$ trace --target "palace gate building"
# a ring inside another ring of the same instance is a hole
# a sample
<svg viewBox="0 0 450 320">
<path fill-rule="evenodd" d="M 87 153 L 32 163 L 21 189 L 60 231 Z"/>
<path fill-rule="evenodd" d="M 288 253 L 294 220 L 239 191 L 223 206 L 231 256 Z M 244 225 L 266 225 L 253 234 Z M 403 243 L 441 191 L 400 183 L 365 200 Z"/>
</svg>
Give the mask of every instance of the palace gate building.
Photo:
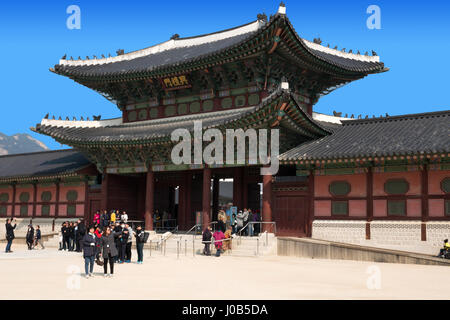
<svg viewBox="0 0 450 320">
<path fill-rule="evenodd" d="M 359 119 L 335 114 L 331 116 L 314 112 L 313 107 L 320 97 L 348 83 L 369 76 L 381 77 L 388 69 L 374 51 L 370 54 L 334 49 L 321 43 L 321 39 L 305 40 L 297 33 L 286 15 L 286 7 L 281 3 L 277 13 L 268 17 L 259 13 L 256 21 L 230 29 L 200 36 L 184 38 L 176 34 L 166 42 L 134 52 L 117 51 L 117 56 L 76 59 L 65 56 L 51 70 L 97 92 L 117 106 L 122 117 L 113 119 L 75 119 L 47 116 L 31 130 L 51 137 L 72 149 L 0 157 L 0 216 L 39 219 L 65 219 L 82 216 L 90 220 L 97 209 L 125 209 L 132 219 L 145 220 L 146 229 L 151 231 L 153 211 L 169 210 L 176 218 L 179 229 L 187 230 L 196 223 L 196 212 L 202 212 L 203 224 L 215 220 L 217 216 L 219 179 L 233 179 L 233 206 L 260 211 L 264 222 L 276 221 L 276 235 L 304 236 L 350 243 L 367 243 L 388 247 L 414 243 L 415 247 L 436 246 L 450 234 L 450 172 L 449 111 Z M 276 175 L 260 175 L 261 164 L 246 163 L 233 165 L 175 164 L 171 161 L 172 142 L 171 134 L 175 129 L 184 128 L 192 132 L 195 120 L 201 120 L 204 128 L 215 128 L 223 132 L 228 129 L 279 129 L 280 151 L 280 169 Z"/>
</svg>

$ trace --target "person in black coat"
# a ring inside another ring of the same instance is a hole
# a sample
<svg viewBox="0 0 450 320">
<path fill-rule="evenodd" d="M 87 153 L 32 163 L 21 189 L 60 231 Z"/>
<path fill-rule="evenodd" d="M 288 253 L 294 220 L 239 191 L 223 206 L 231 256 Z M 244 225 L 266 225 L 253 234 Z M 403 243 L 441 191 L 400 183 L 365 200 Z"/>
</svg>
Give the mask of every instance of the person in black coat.
<svg viewBox="0 0 450 320">
<path fill-rule="evenodd" d="M 202 241 L 204 243 L 205 247 L 204 246 L 203 254 L 209 256 L 211 255 L 210 250 L 211 239 L 212 237 L 211 228 L 207 226 L 203 232 Z"/>
<path fill-rule="evenodd" d="M 34 229 L 31 224 L 29 226 L 28 224 L 28 229 L 26 235 L 26 241 L 28 248 L 28 250 L 32 250 L 33 249 L 34 237 Z"/>
<path fill-rule="evenodd" d="M 139 225 L 135 233 L 136 242 L 137 252 L 138 257 L 137 262 L 138 264 L 142 264 L 143 262 L 143 250 L 145 238 L 145 233 L 142 229 L 142 226 Z"/>
<path fill-rule="evenodd" d="M 114 228 L 113 228 L 116 247 L 118 251 L 118 256 L 115 257 L 115 262 L 119 262 L 118 261 L 121 255 L 121 242 L 122 228 L 118 222 L 117 222 Z"/>
<path fill-rule="evenodd" d="M 101 216 L 100 219 L 100 224 L 102 227 L 102 229 L 109 226 L 110 222 L 110 218 L 108 214 L 107 210 L 104 210 L 104 211 Z"/>
<path fill-rule="evenodd" d="M 15 238 L 14 231 L 15 227 L 16 229 L 16 223 L 14 223 L 14 227 L 11 223 L 16 221 L 14 220 L 16 219 L 7 219 L 6 222 L 5 226 L 6 230 L 6 235 L 7 245 L 5 249 L 6 254 L 7 253 L 12 253 L 11 248 L 13 240 Z"/>
<path fill-rule="evenodd" d="M 86 233 L 86 227 L 83 220 L 78 220 L 77 230 L 76 243 L 76 250 L 77 252 L 81 252 L 81 242 L 83 238 Z"/>
<path fill-rule="evenodd" d="M 35 243 L 35 247 L 39 246 L 38 245 L 38 243 L 41 247 L 41 249 L 45 249 L 45 248 L 42 242 L 42 237 L 40 227 L 38 224 L 36 227 Z"/>
<path fill-rule="evenodd" d="M 100 253 L 103 258 L 104 262 L 103 266 L 104 268 L 104 276 L 106 277 L 108 276 L 107 267 L 109 261 L 110 269 L 110 277 L 112 277 L 114 273 L 114 261 L 118 254 L 115 243 L 114 238 L 114 234 L 108 226 L 105 230 L 100 240 L 100 246 L 101 250 Z"/>
<path fill-rule="evenodd" d="M 69 236 L 69 246 L 68 250 L 71 251 L 75 250 L 74 249 L 75 229 L 74 223 L 72 222 L 70 222 L 69 225 L 68 230 L 69 228 L 68 238 Z"/>
<path fill-rule="evenodd" d="M 96 252 L 96 242 L 98 241 L 94 233 L 94 228 L 93 226 L 89 228 L 89 233 L 84 236 L 82 240 L 83 246 L 83 255 L 85 262 L 85 272 L 86 278 L 94 276 L 93 275 L 93 270 Z"/>
<path fill-rule="evenodd" d="M 63 250 L 71 249 L 70 248 L 69 239 L 70 231 L 69 227 L 68 222 L 64 222 L 62 228 L 61 227 L 61 232 L 63 240 Z"/>
<path fill-rule="evenodd" d="M 128 241 L 129 235 L 130 237 L 129 232 L 127 228 L 124 227 L 126 226 L 121 226 L 121 235 L 119 235 L 120 242 L 119 259 L 119 263 L 124 263 L 126 259 L 125 260 L 126 254 L 126 249 Z"/>
</svg>

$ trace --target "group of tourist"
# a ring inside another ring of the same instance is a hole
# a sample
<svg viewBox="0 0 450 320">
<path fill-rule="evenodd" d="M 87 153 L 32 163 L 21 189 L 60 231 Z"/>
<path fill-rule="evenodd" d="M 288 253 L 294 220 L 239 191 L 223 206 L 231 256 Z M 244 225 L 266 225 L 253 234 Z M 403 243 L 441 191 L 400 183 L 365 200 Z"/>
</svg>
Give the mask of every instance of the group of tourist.
<svg viewBox="0 0 450 320">
<path fill-rule="evenodd" d="M 114 273 L 114 264 L 131 263 L 133 234 L 136 239 L 137 255 L 137 264 L 143 264 L 143 247 L 146 240 L 145 233 L 140 225 L 134 232 L 128 221 L 128 216 L 126 211 L 114 210 L 109 211 L 105 210 L 102 211 L 98 210 L 94 215 L 92 223 L 87 230 L 83 221 L 73 222 L 65 222 L 61 229 L 61 241 L 60 250 L 66 250 L 79 252 L 83 251 L 83 256 L 85 263 L 85 277 L 92 277 L 93 273 L 94 263 L 102 265 L 105 277 L 112 277 Z"/>
<path fill-rule="evenodd" d="M 32 224 L 28 224 L 27 231 L 25 238 L 28 250 L 31 250 L 40 245 L 41 249 L 45 248 L 42 242 L 42 236 L 39 224 L 34 228 Z M 12 219 L 7 218 L 5 226 L 6 230 L 6 235 L 7 244 L 5 249 L 5 253 L 12 253 L 11 246 L 12 248 L 12 243 L 15 238 L 14 230 L 15 230 L 17 225 L 16 223 L 16 219 L 12 218 Z"/>
<path fill-rule="evenodd" d="M 81 241 L 86 233 L 86 227 L 84 221 L 81 219 L 77 219 L 79 220 L 75 222 L 71 222 L 67 221 L 62 224 L 60 237 L 59 250 L 65 250 L 78 252 L 82 251 L 81 247 L 82 247 Z"/>
<path fill-rule="evenodd" d="M 128 216 L 126 212 L 127 211 L 114 210 L 109 211 L 105 210 L 104 209 L 102 213 L 99 209 L 95 214 L 93 219 L 93 223 L 95 227 L 99 226 L 103 228 L 103 227 L 107 227 L 111 224 L 115 224 L 116 222 L 127 223 L 128 221 Z"/>
<path fill-rule="evenodd" d="M 240 210 L 237 214 L 232 214 L 231 221 L 226 217 L 228 216 L 224 210 L 219 210 L 218 217 L 214 232 L 212 232 L 212 228 L 209 226 L 204 229 L 202 236 L 202 241 L 204 245 L 203 254 L 208 256 L 211 255 L 211 244 L 214 244 L 216 251 L 216 256 L 219 258 L 220 254 L 232 248 L 232 239 L 235 234 L 239 233 L 250 236 L 257 235 L 260 231 L 260 227 L 258 223 L 249 223 L 252 222 L 259 222 L 260 220 L 259 214 L 253 213 L 251 209 L 244 208 L 244 210 Z"/>
<path fill-rule="evenodd" d="M 130 263 L 132 254 L 132 241 L 134 236 L 136 240 L 137 256 L 137 264 L 143 264 L 143 248 L 146 241 L 146 235 L 139 224 L 135 232 L 128 223 L 116 221 L 115 223 L 111 222 L 109 226 L 94 225 L 90 226 L 87 234 L 83 236 L 82 241 L 83 251 L 83 255 L 85 262 L 85 273 L 86 279 L 93 276 L 94 261 L 103 266 L 104 277 L 112 277 L 114 273 L 114 263 Z M 108 274 L 108 264 L 110 272 Z"/>
<path fill-rule="evenodd" d="M 46 249 L 45 248 L 42 242 L 42 236 L 41 232 L 40 227 L 39 225 L 36 225 L 36 229 L 34 228 L 32 224 L 29 224 L 27 229 L 26 238 L 26 242 L 28 249 L 28 250 L 32 250 L 36 248 L 39 244 L 41 248 L 42 249 Z"/>
<path fill-rule="evenodd" d="M 160 213 L 158 209 L 157 208 L 154 212 L 153 217 L 153 222 L 155 229 L 161 229 L 166 230 L 176 226 L 171 223 L 175 221 L 171 213 L 165 210 L 163 210 L 162 214 Z"/>
<path fill-rule="evenodd" d="M 83 252 L 83 256 L 85 263 L 85 274 L 87 278 L 93 275 L 94 262 L 103 266 L 104 276 L 112 277 L 114 273 L 114 263 L 131 263 L 132 249 L 133 234 L 136 238 L 137 256 L 137 264 L 143 264 L 143 248 L 145 241 L 145 234 L 139 225 L 135 232 L 128 223 L 128 217 L 125 211 L 113 210 L 109 212 L 105 211 L 97 211 L 90 226 L 86 227 L 85 222 L 81 219 L 75 222 L 71 222 L 67 221 L 62 224 L 60 236 L 60 246 L 59 250 L 79 252 Z"/>
<path fill-rule="evenodd" d="M 245 208 L 241 210 L 236 214 L 232 214 L 232 233 L 241 233 L 246 236 L 252 236 L 260 234 L 260 224 L 256 222 L 261 222 L 261 220 L 258 212 L 254 212 L 250 209 Z"/>
</svg>

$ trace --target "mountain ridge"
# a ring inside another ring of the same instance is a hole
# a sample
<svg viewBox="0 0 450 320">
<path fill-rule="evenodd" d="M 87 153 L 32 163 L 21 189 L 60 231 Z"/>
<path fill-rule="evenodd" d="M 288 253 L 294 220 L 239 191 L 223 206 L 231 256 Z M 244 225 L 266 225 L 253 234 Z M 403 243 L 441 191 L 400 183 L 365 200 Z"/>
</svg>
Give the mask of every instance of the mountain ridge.
<svg viewBox="0 0 450 320">
<path fill-rule="evenodd" d="M 0 156 L 5 155 L 25 153 L 33 152 L 46 151 L 50 150 L 44 143 L 34 138 L 28 134 L 24 133 L 19 133 L 9 136 L 0 132 Z"/>
</svg>

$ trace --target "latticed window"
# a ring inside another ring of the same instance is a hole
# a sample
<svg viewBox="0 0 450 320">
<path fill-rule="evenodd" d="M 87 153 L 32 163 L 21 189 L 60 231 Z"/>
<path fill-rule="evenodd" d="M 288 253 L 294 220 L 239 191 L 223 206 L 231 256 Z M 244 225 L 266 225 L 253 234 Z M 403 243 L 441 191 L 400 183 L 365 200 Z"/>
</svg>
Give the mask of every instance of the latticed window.
<svg viewBox="0 0 450 320">
<path fill-rule="evenodd" d="M 50 216 L 50 206 L 48 205 L 42 205 L 41 210 L 41 215 L 44 216 Z"/>
<path fill-rule="evenodd" d="M 450 216 L 450 200 L 445 200 L 445 204 L 444 207 L 445 205 L 444 211 L 445 209 L 445 216 Z"/>
<path fill-rule="evenodd" d="M 349 183 L 345 181 L 333 181 L 329 186 L 329 191 L 332 195 L 337 196 L 344 196 L 350 193 L 351 187 Z"/>
<path fill-rule="evenodd" d="M 334 215 L 347 215 L 348 213 L 348 202 L 346 201 L 332 201 L 331 208 L 331 214 Z"/>
<path fill-rule="evenodd" d="M 7 209 L 6 205 L 0 205 L 0 216 L 2 217 L 7 215 Z"/>
<path fill-rule="evenodd" d="M 387 205 L 388 215 L 398 216 L 402 216 L 406 215 L 406 200 L 388 200 Z"/>
<path fill-rule="evenodd" d="M 76 205 L 72 204 L 69 204 L 67 207 L 67 215 L 70 216 L 75 216 L 76 214 Z"/>
<path fill-rule="evenodd" d="M 66 195 L 66 199 L 70 202 L 75 202 L 78 198 L 78 192 L 74 190 L 69 190 Z M 70 216 L 75 216 L 76 214 L 76 204 L 72 203 L 69 203 L 67 206 L 67 215 Z"/>
<path fill-rule="evenodd" d="M 0 196 L 0 203 L 4 202 L 8 202 L 9 198 L 9 194 L 7 193 L 1 193 Z"/>
<path fill-rule="evenodd" d="M 384 188 L 386 193 L 392 195 L 398 195 L 407 193 L 409 189 L 409 183 L 404 179 L 391 179 L 385 182 Z"/>
<path fill-rule="evenodd" d="M 30 196 L 29 192 L 22 192 L 19 197 L 20 202 L 28 202 L 30 198 Z"/>
<path fill-rule="evenodd" d="M 444 193 L 450 193 L 450 177 L 447 177 L 443 179 L 441 183 L 441 188 Z"/>
<path fill-rule="evenodd" d="M 52 193 L 49 191 L 45 191 L 41 193 L 41 199 L 43 202 L 47 202 L 51 201 L 52 197 Z"/>
<path fill-rule="evenodd" d="M 28 205 L 24 204 L 22 205 L 20 205 L 20 216 L 27 216 L 28 214 Z"/>
<path fill-rule="evenodd" d="M 68 191 L 66 195 L 66 199 L 69 201 L 76 201 L 78 197 L 78 192 L 74 190 L 69 190 L 71 191 Z"/>
</svg>

